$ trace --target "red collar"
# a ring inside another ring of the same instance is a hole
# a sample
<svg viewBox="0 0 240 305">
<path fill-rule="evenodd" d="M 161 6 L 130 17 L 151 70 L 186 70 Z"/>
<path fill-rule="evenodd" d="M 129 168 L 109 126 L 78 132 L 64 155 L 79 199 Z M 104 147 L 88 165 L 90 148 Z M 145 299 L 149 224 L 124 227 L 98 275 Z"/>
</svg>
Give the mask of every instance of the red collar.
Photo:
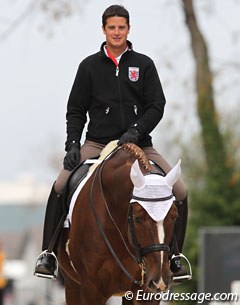
<svg viewBox="0 0 240 305">
<path fill-rule="evenodd" d="M 116 59 L 110 52 L 106 47 L 106 51 L 109 58 L 113 61 L 116 66 L 117 67 L 118 67 L 118 63 Z"/>
</svg>

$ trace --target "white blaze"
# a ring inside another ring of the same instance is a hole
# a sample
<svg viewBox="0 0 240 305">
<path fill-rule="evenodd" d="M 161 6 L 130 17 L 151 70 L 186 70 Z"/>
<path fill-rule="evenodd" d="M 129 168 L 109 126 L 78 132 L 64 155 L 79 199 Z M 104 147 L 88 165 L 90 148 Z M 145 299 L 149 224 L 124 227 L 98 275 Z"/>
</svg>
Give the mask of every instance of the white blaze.
<svg viewBox="0 0 240 305">
<path fill-rule="evenodd" d="M 158 221 L 157 223 L 157 227 L 158 233 L 159 243 L 164 243 L 164 240 L 165 236 L 164 232 L 163 219 L 162 221 Z M 164 288 L 166 286 L 163 280 L 162 275 L 162 271 L 161 273 L 161 277 L 158 283 L 155 283 L 157 287 L 161 287 L 161 284 Z M 163 255 L 164 255 L 163 251 L 160 251 L 160 270 L 162 269 L 163 263 Z"/>
<path fill-rule="evenodd" d="M 159 221 L 158 223 L 157 221 L 157 227 L 158 233 L 159 243 L 164 243 L 164 236 L 165 238 L 164 232 L 163 221 Z M 163 251 L 160 251 L 160 255 L 161 259 L 160 264 L 160 268 L 162 268 L 163 258 Z"/>
</svg>

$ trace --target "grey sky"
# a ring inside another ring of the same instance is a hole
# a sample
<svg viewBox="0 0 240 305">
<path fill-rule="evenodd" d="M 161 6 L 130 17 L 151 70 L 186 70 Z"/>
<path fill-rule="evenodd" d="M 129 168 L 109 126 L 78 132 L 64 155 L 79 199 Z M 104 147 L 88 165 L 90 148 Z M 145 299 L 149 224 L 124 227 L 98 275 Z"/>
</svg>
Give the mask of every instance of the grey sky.
<svg viewBox="0 0 240 305">
<path fill-rule="evenodd" d="M 39 179 L 50 181 L 55 178 L 56 172 L 50 170 L 49 163 L 50 156 L 55 153 L 60 163 L 64 153 L 65 131 L 65 113 L 67 100 L 79 62 L 88 55 L 96 52 L 104 38 L 101 28 L 101 16 L 104 9 L 115 1 L 100 0 L 89 0 L 82 13 L 57 24 L 53 23 L 46 24 L 43 31 L 38 30 L 39 26 L 44 24 L 44 18 L 35 11 L 26 20 L 9 38 L 0 44 L 0 93 L 1 113 L 0 128 L 1 142 L 0 181 L 15 179 L 24 174 L 30 174 Z M 117 2 L 125 6 L 130 12 L 132 26 L 129 38 L 133 43 L 134 49 L 150 56 L 156 63 L 167 99 L 167 104 L 165 116 L 158 130 L 164 134 L 162 148 L 166 150 L 165 144 L 166 130 L 180 131 L 184 139 L 189 132 L 197 129 L 197 124 L 194 105 L 193 63 L 189 46 L 189 39 L 184 22 L 179 0 L 151 0 L 147 1 L 131 0 Z M 240 2 L 235 0 L 223 0 L 211 1 L 195 0 L 196 6 L 199 10 L 198 16 L 205 35 L 211 46 L 210 55 L 213 60 L 213 67 L 218 73 L 215 86 L 217 94 L 222 91 L 222 83 L 227 86 L 218 99 L 221 112 L 234 110 L 239 100 L 239 89 L 236 85 L 237 74 L 235 69 L 224 66 L 224 62 L 239 62 L 240 40 L 239 32 L 240 28 Z M 0 32 L 4 29 L 10 21 L 21 12 L 22 8 L 31 1 L 20 0 L 7 4 L 1 4 L 0 21 Z M 160 139 L 154 138 L 156 145 L 160 146 Z M 47 36 L 51 30 L 55 34 L 51 37 Z M 189 107 L 188 112 L 184 111 L 185 106 Z M 186 120 L 194 115 L 194 120 Z"/>
</svg>

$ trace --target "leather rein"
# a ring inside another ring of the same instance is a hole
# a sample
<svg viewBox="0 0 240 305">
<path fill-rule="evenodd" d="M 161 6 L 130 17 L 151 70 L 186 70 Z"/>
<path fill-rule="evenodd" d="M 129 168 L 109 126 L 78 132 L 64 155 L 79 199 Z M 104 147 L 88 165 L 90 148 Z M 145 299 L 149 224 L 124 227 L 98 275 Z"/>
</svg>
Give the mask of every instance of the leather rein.
<svg viewBox="0 0 240 305">
<path fill-rule="evenodd" d="M 104 194 L 102 184 L 102 171 L 106 160 L 114 154 L 121 147 L 117 147 L 108 155 L 96 169 L 94 174 L 92 183 L 90 189 L 90 206 L 92 210 L 99 230 L 107 247 L 114 258 L 116 262 L 125 275 L 134 282 L 134 284 L 141 286 L 144 284 L 145 264 L 143 258 L 146 254 L 153 252 L 157 252 L 164 251 L 170 254 L 170 247 L 166 244 L 163 243 L 150 245 L 151 246 L 142 247 L 138 242 L 136 234 L 134 225 L 133 208 L 133 204 L 138 203 L 136 202 L 130 203 L 128 219 L 130 233 L 134 248 L 135 252 L 135 256 L 132 255 L 127 247 L 126 243 L 123 238 L 119 229 L 117 228 L 123 241 L 126 248 L 129 253 L 139 265 L 141 269 L 141 275 L 142 277 L 140 281 L 135 279 L 128 271 L 123 265 L 121 261 L 116 253 L 113 248 L 110 242 L 105 233 L 101 222 L 96 209 L 94 199 L 94 186 L 97 179 L 98 178 L 100 188 L 104 201 L 108 213 L 111 219 L 113 220 L 107 205 Z M 163 201 L 169 199 L 173 197 L 173 195 L 161 198 L 151 199 L 151 201 Z M 133 199 L 144 201 L 148 201 L 148 198 L 144 198 L 138 197 L 132 195 Z"/>
</svg>

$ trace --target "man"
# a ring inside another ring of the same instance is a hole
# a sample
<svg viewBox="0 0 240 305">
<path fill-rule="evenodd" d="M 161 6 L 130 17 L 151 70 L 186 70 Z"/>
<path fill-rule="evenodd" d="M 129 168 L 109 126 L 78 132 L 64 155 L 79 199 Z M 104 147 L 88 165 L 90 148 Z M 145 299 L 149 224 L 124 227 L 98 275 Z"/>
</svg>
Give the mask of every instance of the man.
<svg viewBox="0 0 240 305">
<path fill-rule="evenodd" d="M 44 252 L 39 256 L 34 274 L 45 277 L 53 277 L 56 266 L 56 258 L 53 252 L 49 251 L 49 244 L 62 215 L 62 194 L 70 173 L 78 164 L 86 159 L 99 156 L 106 144 L 113 140 L 119 139 L 118 145 L 130 142 L 137 144 L 143 149 L 149 159 L 155 161 L 164 171 L 169 172 L 171 168 L 159 153 L 153 148 L 150 134 L 162 118 L 164 112 L 165 98 L 155 65 L 150 58 L 133 50 L 132 45 L 127 39 L 130 28 L 128 11 L 124 7 L 117 5 L 112 5 L 105 10 L 102 17 L 102 27 L 106 40 L 102 45 L 100 51 L 88 57 L 81 62 L 69 97 L 67 108 L 67 139 L 65 148 L 67 153 L 64 159 L 64 166 L 52 189 L 48 202 L 45 219 L 43 245 Z M 181 205 L 179 209 L 180 218 L 176 226 L 176 236 L 179 250 L 181 253 L 185 234 L 187 219 L 187 192 L 183 183 L 180 179 L 173 187 L 174 195 Z M 171 259 L 171 268 L 176 278 L 189 278 L 189 274 L 181 265 L 179 259 Z M 83 129 L 87 121 L 87 113 L 89 117 L 85 143 L 80 146 Z"/>
</svg>

